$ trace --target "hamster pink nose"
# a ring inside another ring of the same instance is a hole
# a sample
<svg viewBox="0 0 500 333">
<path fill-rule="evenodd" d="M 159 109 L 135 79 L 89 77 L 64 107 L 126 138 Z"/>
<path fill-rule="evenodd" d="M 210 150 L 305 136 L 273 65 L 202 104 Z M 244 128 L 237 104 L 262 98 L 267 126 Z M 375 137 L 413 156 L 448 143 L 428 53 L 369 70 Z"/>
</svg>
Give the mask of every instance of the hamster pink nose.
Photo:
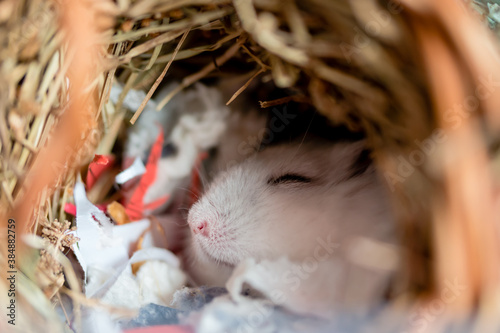
<svg viewBox="0 0 500 333">
<path fill-rule="evenodd" d="M 198 222 L 194 223 L 193 227 L 192 229 L 194 234 L 200 234 L 204 236 L 208 236 L 208 225 L 206 221 L 205 220 Z"/>
</svg>

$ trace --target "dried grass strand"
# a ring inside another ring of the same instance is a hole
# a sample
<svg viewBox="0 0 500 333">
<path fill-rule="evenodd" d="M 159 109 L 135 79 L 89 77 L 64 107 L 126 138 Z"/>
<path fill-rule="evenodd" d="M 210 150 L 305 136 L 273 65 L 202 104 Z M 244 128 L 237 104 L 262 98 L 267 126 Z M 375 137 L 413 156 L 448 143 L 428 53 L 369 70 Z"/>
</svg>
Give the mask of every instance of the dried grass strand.
<svg viewBox="0 0 500 333">
<path fill-rule="evenodd" d="M 165 76 L 167 72 L 174 60 L 176 55 L 179 51 L 187 36 L 190 30 L 190 29 L 185 31 L 176 47 L 176 48 L 171 59 L 167 64 L 164 69 L 151 88 L 142 102 L 139 108 L 135 113 L 131 120 L 130 119 L 131 124 L 134 124 L 142 112 L 148 102 Z"/>
<path fill-rule="evenodd" d="M 159 110 L 165 106 L 175 95 L 192 84 L 198 81 L 207 75 L 211 72 L 216 69 L 216 65 L 214 63 L 210 63 L 198 72 L 184 78 L 180 85 L 179 85 L 166 96 L 165 96 L 163 100 L 159 102 L 157 106 L 157 110 Z M 236 54 L 244 40 L 240 40 L 240 41 L 231 46 L 225 53 L 216 59 L 217 67 L 222 65 Z"/>
</svg>

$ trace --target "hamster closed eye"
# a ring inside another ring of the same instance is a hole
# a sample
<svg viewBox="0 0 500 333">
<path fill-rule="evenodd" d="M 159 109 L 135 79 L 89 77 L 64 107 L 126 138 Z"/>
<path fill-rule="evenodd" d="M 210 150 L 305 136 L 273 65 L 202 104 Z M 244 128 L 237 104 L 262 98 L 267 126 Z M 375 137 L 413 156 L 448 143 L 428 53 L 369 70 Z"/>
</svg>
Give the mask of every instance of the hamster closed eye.
<svg viewBox="0 0 500 333">
<path fill-rule="evenodd" d="M 292 260 L 301 260 L 312 255 L 320 237 L 328 236 L 340 242 L 356 236 L 364 236 L 383 240 L 393 238 L 393 229 L 387 197 L 377 175 L 371 167 L 360 168 L 357 162 L 366 153 L 361 142 L 330 144 L 319 142 L 307 142 L 270 147 L 222 173 L 215 179 L 209 189 L 189 211 L 188 222 L 191 230 L 190 249 L 193 260 L 189 269 L 197 283 L 222 286 L 235 266 L 246 258 L 265 259 L 275 259 L 285 255 Z"/>
<path fill-rule="evenodd" d="M 311 183 L 312 179 L 301 175 L 289 173 L 276 177 L 270 177 L 267 182 L 269 185 L 290 184 Z"/>
</svg>

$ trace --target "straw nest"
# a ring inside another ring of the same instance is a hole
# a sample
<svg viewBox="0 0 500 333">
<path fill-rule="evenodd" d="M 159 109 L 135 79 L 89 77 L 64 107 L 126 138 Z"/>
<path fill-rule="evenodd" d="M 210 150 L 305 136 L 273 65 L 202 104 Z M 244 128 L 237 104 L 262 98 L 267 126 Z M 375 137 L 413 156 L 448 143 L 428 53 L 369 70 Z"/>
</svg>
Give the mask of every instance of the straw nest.
<svg viewBox="0 0 500 333">
<path fill-rule="evenodd" d="M 233 101 L 250 83 L 271 77 L 277 87 L 288 88 L 293 92 L 286 100 L 260 101 L 263 108 L 293 100 L 312 105 L 333 122 L 365 133 L 392 190 L 405 251 L 395 290 L 401 299 L 432 299 L 446 279 L 460 278 L 468 288 L 454 305 L 458 311 L 478 306 L 479 313 L 492 314 L 488 301 L 498 298 L 498 257 L 494 208 L 495 155 L 498 139 L 500 96 L 495 90 L 500 80 L 499 57 L 494 32 L 500 19 L 500 8 L 493 1 L 474 1 L 302 0 L 176 0 L 59 1 L 55 0 L 4 0 L 0 5 L 0 152 L 0 198 L 4 225 L 9 217 L 15 217 L 18 229 L 38 234 L 63 250 L 76 240 L 63 236 L 70 226 L 63 209 L 65 203 L 72 200 L 72 187 L 79 172 L 97 154 L 109 153 L 120 138 L 120 130 L 138 118 L 140 110 L 133 117 L 120 106 L 129 89 L 144 89 L 150 98 L 166 74 L 176 70 L 183 76 L 179 90 L 208 77 L 247 75 L 247 84 L 234 88 Z M 44 306 L 48 299 L 66 293 L 75 300 L 75 309 L 90 302 L 78 294 L 78 285 L 67 259 L 46 244 L 40 258 L 28 258 L 20 264 L 29 279 L 23 279 L 20 298 L 25 307 L 33 312 L 33 322 L 51 322 L 54 316 Z M 113 80 L 125 85 L 117 104 L 107 101 Z M 431 138 L 433 153 L 427 152 L 424 143 Z M 179 91 L 175 90 L 159 104 L 163 105 Z M 18 238 L 18 257 L 25 250 Z M 6 249 L 2 248 L 1 264 L 4 268 Z"/>
</svg>

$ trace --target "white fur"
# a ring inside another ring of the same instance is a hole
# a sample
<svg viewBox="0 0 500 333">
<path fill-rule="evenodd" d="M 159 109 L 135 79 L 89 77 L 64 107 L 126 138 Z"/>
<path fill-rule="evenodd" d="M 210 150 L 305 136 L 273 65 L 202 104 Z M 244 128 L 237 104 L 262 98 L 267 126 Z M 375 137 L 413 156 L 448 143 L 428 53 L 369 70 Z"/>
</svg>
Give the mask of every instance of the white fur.
<svg viewBox="0 0 500 333">
<path fill-rule="evenodd" d="M 361 175 L 348 179 L 354 162 L 363 148 L 363 142 L 331 144 L 320 142 L 309 142 L 302 144 L 289 144 L 268 148 L 256 154 L 240 164 L 220 174 L 213 182 L 208 190 L 190 210 L 188 220 L 191 230 L 190 249 L 194 258 L 190 271 L 197 283 L 223 286 L 235 266 L 247 258 L 254 258 L 258 261 L 286 256 L 293 261 L 299 262 L 313 255 L 319 244 L 318 238 L 329 238 L 341 245 L 331 258 L 347 258 L 348 240 L 365 237 L 385 242 L 394 240 L 394 225 L 383 186 L 372 165 Z M 282 176 L 288 172 L 312 178 L 312 183 L 285 183 L 272 185 L 268 184 L 268 178 Z M 202 221 L 207 221 L 208 236 L 192 233 L 193 228 Z"/>
</svg>

